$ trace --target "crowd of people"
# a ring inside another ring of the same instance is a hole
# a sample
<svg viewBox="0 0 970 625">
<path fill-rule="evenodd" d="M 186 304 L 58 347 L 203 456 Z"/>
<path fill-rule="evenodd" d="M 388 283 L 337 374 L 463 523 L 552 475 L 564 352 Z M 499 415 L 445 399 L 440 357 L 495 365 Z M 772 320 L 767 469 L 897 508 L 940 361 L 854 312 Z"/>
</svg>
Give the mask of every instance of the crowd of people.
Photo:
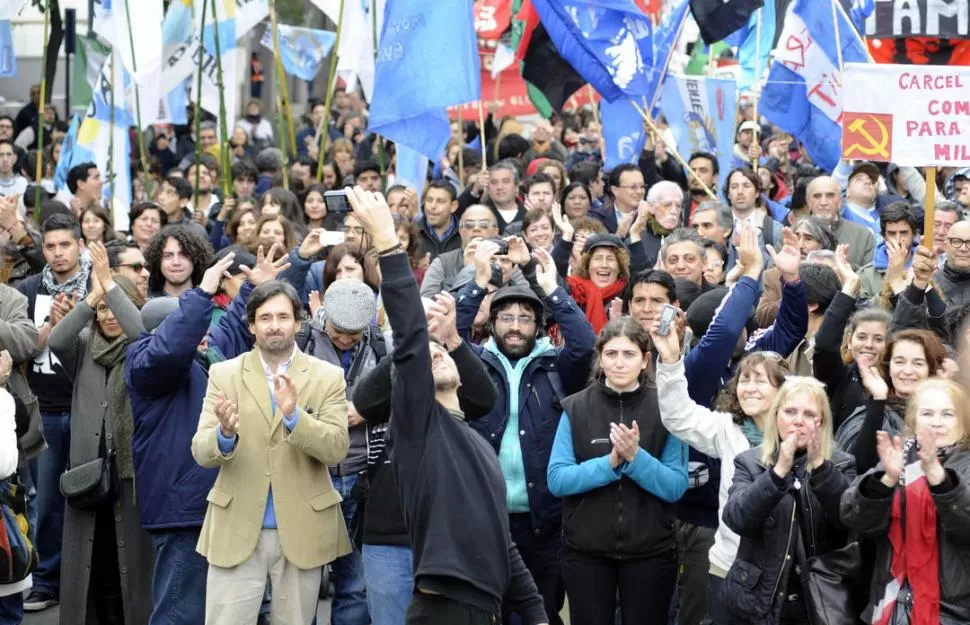
<svg viewBox="0 0 970 625">
<path fill-rule="evenodd" d="M 356 94 L 337 91 L 324 159 L 319 159 L 325 104 L 312 101 L 293 155 L 279 149 L 257 99 L 232 131 L 228 173 L 214 122 L 149 131 L 151 170 L 136 178 L 126 232 L 114 229 L 118 209 L 103 202 L 106 173 L 90 162 L 71 167 L 63 191 L 50 186 L 61 140 L 56 119 L 38 149 L 17 125 L 41 123 L 37 109 L 0 121 L 0 471 L 29 494 L 25 515 L 38 560 L 29 577 L 0 587 L 0 625 L 59 604 L 61 624 L 307 625 L 317 619 L 318 598 L 332 593 L 332 624 L 509 623 L 595 625 L 662 623 L 685 625 L 953 624 L 970 622 L 970 368 L 962 358 L 970 330 L 970 170 L 941 170 L 932 223 L 924 223 L 925 184 L 919 170 L 859 162 L 820 172 L 792 139 L 743 108 L 727 182 L 714 155 L 696 152 L 685 159 L 696 175 L 687 176 L 664 137 L 652 137 L 635 163 L 603 170 L 601 129 L 594 111 L 564 113 L 531 125 L 489 115 L 483 128 L 454 122 L 451 142 L 420 191 L 394 182 L 394 146 L 367 132 L 367 108 Z M 28 181 L 39 157 L 47 164 L 40 205 Z M 483 131 L 484 150 L 465 147 Z"/>
</svg>

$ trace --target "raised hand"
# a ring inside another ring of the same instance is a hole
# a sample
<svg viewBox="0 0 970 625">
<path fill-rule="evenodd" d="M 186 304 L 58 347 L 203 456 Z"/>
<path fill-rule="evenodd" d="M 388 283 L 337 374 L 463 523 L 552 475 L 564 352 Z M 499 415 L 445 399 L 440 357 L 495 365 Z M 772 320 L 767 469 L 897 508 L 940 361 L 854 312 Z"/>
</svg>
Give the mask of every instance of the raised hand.
<svg viewBox="0 0 970 625">
<path fill-rule="evenodd" d="M 111 272 L 107 251 L 103 243 L 96 241 L 87 245 L 92 262 L 92 272 L 95 278 L 105 293 L 111 289 L 114 285 L 113 276 Z"/>
<path fill-rule="evenodd" d="M 937 437 L 935 431 L 930 428 L 920 428 L 917 434 L 917 454 L 920 460 L 922 470 L 926 476 L 928 481 L 931 486 L 937 486 L 943 482 L 945 478 L 945 472 L 939 459 Z"/>
<path fill-rule="evenodd" d="M 472 184 L 472 195 L 479 197 L 482 195 L 486 188 L 489 180 L 489 174 L 487 168 L 483 168 L 478 174 L 474 174 L 469 182 Z"/>
<path fill-rule="evenodd" d="M 658 316 L 654 321 L 652 326 L 649 331 L 651 339 L 654 344 L 663 363 L 670 364 L 677 362 L 680 358 L 681 354 L 681 340 L 676 321 L 678 320 L 671 321 L 670 330 L 666 336 L 659 335 L 660 325 L 660 320 Z M 677 317 L 682 317 L 684 313 L 680 312 Z"/>
<path fill-rule="evenodd" d="M 876 435 L 877 439 L 877 450 L 884 473 L 881 479 L 882 483 L 888 487 L 892 488 L 896 486 L 904 469 L 903 445 L 902 440 L 899 436 L 890 437 L 889 433 L 879 430 Z"/>
<path fill-rule="evenodd" d="M 236 203 L 235 197 L 227 196 L 223 201 L 218 214 L 217 213 L 216 221 L 225 222 L 229 220 L 235 209 Z"/>
<path fill-rule="evenodd" d="M 853 270 L 851 264 L 848 259 L 849 248 L 848 244 L 839 244 L 837 248 L 836 259 L 836 272 L 842 284 L 842 292 L 853 297 L 858 293 L 860 281 L 858 274 Z"/>
<path fill-rule="evenodd" d="M 306 236 L 299 247 L 298 254 L 303 260 L 308 260 L 319 254 L 325 247 L 321 239 L 322 234 L 326 231 L 322 228 L 313 228 Z"/>
<path fill-rule="evenodd" d="M 769 245 L 766 248 L 773 263 L 782 273 L 783 279 L 787 282 L 796 282 L 799 278 L 799 268 L 801 261 L 800 253 L 796 236 L 791 229 L 786 227 L 782 230 L 783 246 L 780 252 L 776 252 L 773 246 Z"/>
<path fill-rule="evenodd" d="M 291 417 L 294 413 L 299 394 L 299 390 L 291 378 L 286 374 L 278 374 L 273 378 L 276 401 L 279 408 L 283 416 L 287 418 Z"/>
<path fill-rule="evenodd" d="M 435 302 L 428 308 L 426 315 L 430 334 L 450 350 L 455 349 L 460 344 L 461 340 L 457 330 L 456 321 L 456 302 L 454 296 L 446 292 L 435 295 Z"/>
<path fill-rule="evenodd" d="M 744 224 L 739 231 L 739 243 L 737 247 L 738 255 L 738 264 L 742 266 L 744 272 L 743 274 L 758 280 L 764 265 L 764 261 L 758 241 L 758 232 L 752 227 Z"/>
<path fill-rule="evenodd" d="M 77 299 L 74 293 L 69 297 L 62 293 L 57 296 L 52 300 L 49 320 L 52 327 L 54 326 L 76 306 Z M 93 304 L 89 301 L 88 302 L 92 309 L 96 307 L 97 303 L 101 298 L 103 294 L 99 288 Z M 99 286 L 96 280 L 92 280 L 92 290 Z"/>
<path fill-rule="evenodd" d="M 568 242 L 573 240 L 574 233 L 574 229 L 569 220 L 565 218 L 561 205 L 557 202 L 553 202 L 551 213 L 556 228 L 560 231 L 563 240 Z"/>
<path fill-rule="evenodd" d="M 521 266 L 528 264 L 531 258 L 528 247 L 524 240 L 518 236 L 512 236 L 505 239 L 508 243 L 508 251 L 506 256 L 513 264 Z"/>
<path fill-rule="evenodd" d="M 264 249 L 262 245 L 257 248 L 256 261 L 255 267 L 251 268 L 242 265 L 240 269 L 251 283 L 256 287 L 272 280 L 276 279 L 278 275 L 290 267 L 287 255 L 283 252 L 280 257 L 275 260 L 276 254 L 281 252 L 280 247 L 276 242 L 270 248 L 268 253 L 264 253 Z"/>
<path fill-rule="evenodd" d="M 210 296 L 214 296 L 220 288 L 221 282 L 224 277 L 231 278 L 228 269 L 232 264 L 235 258 L 235 252 L 230 252 L 216 262 L 206 270 L 198 287 Z"/>
<path fill-rule="evenodd" d="M 393 219 L 393 215 L 383 195 L 379 193 L 366 191 L 358 185 L 352 188 L 347 188 L 347 198 L 355 216 L 374 241 L 374 246 L 380 253 L 399 244 Z"/>
<path fill-rule="evenodd" d="M 936 260 L 933 251 L 921 245 L 915 250 L 911 267 L 913 274 L 913 285 L 921 289 L 926 289 L 931 279 L 937 268 Z"/>
<path fill-rule="evenodd" d="M 629 229 L 629 235 L 631 243 L 636 243 L 640 242 L 644 230 L 653 211 L 652 205 L 645 201 L 641 201 L 636 212 L 636 216 Z"/>
<path fill-rule="evenodd" d="M 239 431 L 239 417 L 238 406 L 233 402 L 227 399 L 224 394 L 220 392 L 216 400 L 215 411 L 223 438 L 231 439 L 237 435 Z"/>
<path fill-rule="evenodd" d="M 615 297 L 609 302 L 608 319 L 611 321 L 619 319 L 623 316 L 623 300 L 619 297 Z"/>
<path fill-rule="evenodd" d="M 493 258 L 499 250 L 499 246 L 496 242 L 489 240 L 482 240 L 478 245 L 474 253 L 474 261 L 476 269 L 475 274 L 475 282 L 481 288 L 486 288 L 491 279 L 492 273 L 491 263 Z"/>
<path fill-rule="evenodd" d="M 310 291 L 308 300 L 311 316 L 311 318 L 315 318 L 320 308 L 322 308 L 323 304 L 322 298 L 320 292 L 316 290 Z"/>
<path fill-rule="evenodd" d="M 870 359 L 865 362 L 856 362 L 864 386 L 869 392 L 875 400 L 883 400 L 887 399 L 889 390 L 888 385 L 877 368 Z"/>
<path fill-rule="evenodd" d="M 550 296 L 558 287 L 558 273 L 555 264 L 549 251 L 544 249 L 538 249 L 533 253 L 536 260 L 536 281 L 545 296 Z"/>
</svg>

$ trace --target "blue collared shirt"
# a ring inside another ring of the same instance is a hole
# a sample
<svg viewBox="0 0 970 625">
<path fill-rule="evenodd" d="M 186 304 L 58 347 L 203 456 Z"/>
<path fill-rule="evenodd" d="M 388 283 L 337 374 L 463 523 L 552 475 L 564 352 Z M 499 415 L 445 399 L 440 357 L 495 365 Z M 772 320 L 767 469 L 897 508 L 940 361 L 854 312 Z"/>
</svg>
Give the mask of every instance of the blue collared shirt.
<svg viewBox="0 0 970 625">
<path fill-rule="evenodd" d="M 271 411 L 275 415 L 277 404 L 275 393 L 274 380 L 277 375 L 285 374 L 291 365 L 297 350 L 295 346 L 293 352 L 288 360 L 278 366 L 277 373 L 274 375 L 260 354 L 260 360 L 267 378 L 271 402 Z M 272 488 L 270 486 L 267 500 L 262 527 L 266 529 L 277 529 L 277 524 L 273 499 Z M 217 441 L 220 452 L 226 457 L 233 452 L 238 444 L 238 433 L 230 438 L 224 437 L 220 426 L 217 430 Z M 283 422 L 288 432 L 292 432 L 296 427 L 300 414 L 298 406 L 292 414 L 283 416 Z"/>
</svg>

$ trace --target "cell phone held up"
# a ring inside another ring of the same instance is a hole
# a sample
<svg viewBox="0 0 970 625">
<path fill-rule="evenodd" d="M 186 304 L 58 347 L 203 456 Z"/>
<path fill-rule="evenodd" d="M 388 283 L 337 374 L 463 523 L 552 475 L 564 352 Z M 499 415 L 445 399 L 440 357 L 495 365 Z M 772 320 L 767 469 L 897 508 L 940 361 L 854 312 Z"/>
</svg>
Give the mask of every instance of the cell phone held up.
<svg viewBox="0 0 970 625">
<path fill-rule="evenodd" d="M 673 321 L 676 319 L 679 312 L 677 308 L 668 304 L 663 306 L 661 313 L 658 334 L 661 336 L 665 336 L 669 335 Z"/>
<path fill-rule="evenodd" d="M 347 197 L 347 191 L 344 189 L 327 191 L 324 194 L 324 200 L 328 213 L 334 213 L 345 214 L 351 211 Z"/>
</svg>

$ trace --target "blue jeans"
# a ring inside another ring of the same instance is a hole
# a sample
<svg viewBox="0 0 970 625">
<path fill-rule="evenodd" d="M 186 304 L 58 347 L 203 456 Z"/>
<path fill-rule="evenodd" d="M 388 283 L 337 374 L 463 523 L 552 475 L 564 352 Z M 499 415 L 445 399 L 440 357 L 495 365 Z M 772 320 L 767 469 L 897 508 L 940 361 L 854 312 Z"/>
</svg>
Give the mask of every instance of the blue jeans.
<svg viewBox="0 0 970 625">
<path fill-rule="evenodd" d="M 409 602 L 413 593 L 413 558 L 410 548 L 401 546 L 364 544 L 362 553 L 365 578 L 367 603 L 373 625 L 402 625 L 406 620 Z"/>
<path fill-rule="evenodd" d="M 11 595 L 0 597 L 0 625 L 21 625 L 24 619 L 23 596 L 21 593 L 15 593 Z"/>
<path fill-rule="evenodd" d="M 534 535 L 530 513 L 509 514 L 510 534 L 542 597 L 549 625 L 563 625 L 559 615 L 565 603 L 565 586 L 562 575 L 560 556 L 562 549 L 562 539 L 560 530 L 543 535 Z M 523 621 L 516 619 L 509 606 L 503 605 L 503 621 L 506 625 Z"/>
<path fill-rule="evenodd" d="M 41 413 L 48 448 L 32 462 L 34 484 L 36 489 L 37 529 L 36 543 L 40 562 L 33 573 L 33 589 L 59 596 L 60 571 L 65 502 L 60 492 L 59 481 L 68 464 L 70 445 L 70 413 Z"/>
<path fill-rule="evenodd" d="M 339 558 L 332 563 L 335 581 L 335 587 L 331 613 L 331 625 L 368 625 L 369 619 L 363 565 L 360 551 L 355 549 L 349 554 Z M 346 524 L 349 528 L 357 507 L 357 502 L 351 495 L 352 490 L 357 481 L 356 475 L 331 476 L 334 487 L 343 497 L 341 507 Z"/>
<path fill-rule="evenodd" d="M 200 528 L 151 531 L 151 536 L 156 552 L 152 586 L 153 609 L 148 625 L 195 625 L 205 622 L 205 597 L 207 573 L 207 560 L 195 551 L 199 536 Z"/>
</svg>

